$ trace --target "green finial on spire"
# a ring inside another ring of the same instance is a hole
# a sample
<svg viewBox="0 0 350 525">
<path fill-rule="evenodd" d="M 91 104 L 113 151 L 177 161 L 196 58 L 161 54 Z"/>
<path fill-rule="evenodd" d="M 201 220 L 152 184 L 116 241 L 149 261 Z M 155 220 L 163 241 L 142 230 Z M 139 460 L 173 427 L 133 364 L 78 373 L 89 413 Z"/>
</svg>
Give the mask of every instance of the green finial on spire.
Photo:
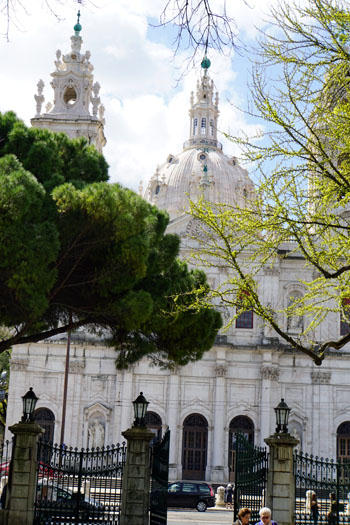
<svg viewBox="0 0 350 525">
<path fill-rule="evenodd" d="M 210 65 L 211 65 L 211 61 L 208 59 L 206 55 L 205 55 L 201 63 L 201 67 L 206 70 L 209 69 Z"/>
<path fill-rule="evenodd" d="M 80 10 L 78 10 L 77 17 L 77 22 L 74 27 L 73 29 L 74 29 L 76 36 L 79 36 L 79 33 L 82 29 L 82 27 L 80 23 Z"/>
</svg>

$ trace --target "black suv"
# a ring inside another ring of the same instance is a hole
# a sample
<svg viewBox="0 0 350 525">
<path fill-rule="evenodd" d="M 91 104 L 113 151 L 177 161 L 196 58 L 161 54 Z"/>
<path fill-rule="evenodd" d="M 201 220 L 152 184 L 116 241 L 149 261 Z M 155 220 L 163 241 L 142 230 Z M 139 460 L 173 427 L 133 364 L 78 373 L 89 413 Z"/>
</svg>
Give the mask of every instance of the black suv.
<svg viewBox="0 0 350 525">
<path fill-rule="evenodd" d="M 168 484 L 167 503 L 168 507 L 196 508 L 200 512 L 206 511 L 207 507 L 215 507 L 215 496 L 212 488 L 207 482 L 187 481 L 179 481 Z"/>
</svg>

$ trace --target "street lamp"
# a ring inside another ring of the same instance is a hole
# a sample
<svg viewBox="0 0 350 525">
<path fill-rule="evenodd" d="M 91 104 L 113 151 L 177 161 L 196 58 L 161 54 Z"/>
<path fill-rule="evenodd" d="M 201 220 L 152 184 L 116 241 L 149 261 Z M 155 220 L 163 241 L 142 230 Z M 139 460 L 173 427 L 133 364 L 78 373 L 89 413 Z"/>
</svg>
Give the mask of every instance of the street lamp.
<svg viewBox="0 0 350 525">
<path fill-rule="evenodd" d="M 23 415 L 21 421 L 24 422 L 33 421 L 33 416 L 36 404 L 38 400 L 38 398 L 35 394 L 31 386 L 30 388 L 24 396 L 22 396 L 23 404 Z"/>
<path fill-rule="evenodd" d="M 288 421 L 290 410 L 291 410 L 285 402 L 283 397 L 279 404 L 274 408 L 276 416 L 276 433 L 288 433 Z"/>
<path fill-rule="evenodd" d="M 145 427 L 145 417 L 149 403 L 144 397 L 142 392 L 141 391 L 138 397 L 137 397 L 135 401 L 133 401 L 134 412 L 134 416 L 135 418 L 133 426 L 136 427 Z"/>
</svg>

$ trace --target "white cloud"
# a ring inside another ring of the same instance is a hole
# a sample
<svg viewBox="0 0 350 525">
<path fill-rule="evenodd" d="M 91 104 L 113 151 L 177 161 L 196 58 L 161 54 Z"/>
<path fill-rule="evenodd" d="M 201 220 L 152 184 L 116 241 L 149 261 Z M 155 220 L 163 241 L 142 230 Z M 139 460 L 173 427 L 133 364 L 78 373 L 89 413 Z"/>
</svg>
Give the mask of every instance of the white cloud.
<svg viewBox="0 0 350 525">
<path fill-rule="evenodd" d="M 91 51 L 95 77 L 101 85 L 101 97 L 106 107 L 106 129 L 107 145 L 104 153 L 110 165 L 110 179 L 137 189 L 140 179 L 147 181 L 158 165 L 165 161 L 168 154 L 178 152 L 188 137 L 188 112 L 190 91 L 195 89 L 198 71 L 192 71 L 182 79 L 179 85 L 176 81 L 183 56 L 178 56 L 174 61 L 172 49 L 166 45 L 160 29 L 150 30 L 146 17 L 158 17 L 164 5 L 164 0 L 106 0 L 98 2 L 97 10 L 86 0 L 81 16 L 83 48 Z M 0 111 L 13 110 L 28 124 L 35 111 L 34 95 L 39 78 L 44 79 L 46 101 L 53 99 L 49 83 L 56 49 L 60 48 L 64 52 L 68 51 L 76 15 L 76 5 L 56 3 L 63 21 L 59 22 L 43 8 L 44 2 L 37 0 L 32 3 L 30 17 L 21 16 L 22 32 L 12 28 L 10 44 L 3 42 L 0 48 L 1 78 Z M 210 57 L 212 61 L 210 73 L 220 94 L 220 129 L 235 131 L 252 128 L 228 100 L 239 101 L 239 94 L 233 92 L 232 87 L 238 75 L 245 75 L 244 71 L 234 72 L 235 63 L 231 56 L 221 56 L 213 52 Z M 253 34 L 252 19 L 261 20 L 261 6 L 271 2 L 265 0 L 259 4 L 259 8 L 249 9 L 243 1 L 235 3 L 234 16 L 242 29 Z M 234 153 L 232 145 L 224 142 L 226 153 Z"/>
</svg>

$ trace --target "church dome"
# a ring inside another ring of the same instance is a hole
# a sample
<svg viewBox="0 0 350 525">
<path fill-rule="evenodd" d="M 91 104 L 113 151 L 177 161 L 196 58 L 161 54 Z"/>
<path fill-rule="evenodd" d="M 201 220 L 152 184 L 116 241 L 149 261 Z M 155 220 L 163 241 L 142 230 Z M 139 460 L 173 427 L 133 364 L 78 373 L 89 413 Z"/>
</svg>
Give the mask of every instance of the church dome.
<svg viewBox="0 0 350 525">
<path fill-rule="evenodd" d="M 190 109 L 190 138 L 184 144 L 183 151 L 176 155 L 169 155 L 165 163 L 159 166 L 149 182 L 144 197 L 159 208 L 168 211 L 171 220 L 178 218 L 189 208 L 189 200 L 196 201 L 202 196 L 208 201 L 243 207 L 248 199 L 252 198 L 254 194 L 254 186 L 248 175 L 248 172 L 239 165 L 236 158 L 226 156 L 222 150 L 222 146 L 217 139 L 217 122 L 219 113 L 218 104 L 218 92 L 214 95 L 213 91 L 214 85 L 208 74 L 209 59 L 201 78 L 197 85 L 196 102 L 191 92 Z"/>
</svg>

